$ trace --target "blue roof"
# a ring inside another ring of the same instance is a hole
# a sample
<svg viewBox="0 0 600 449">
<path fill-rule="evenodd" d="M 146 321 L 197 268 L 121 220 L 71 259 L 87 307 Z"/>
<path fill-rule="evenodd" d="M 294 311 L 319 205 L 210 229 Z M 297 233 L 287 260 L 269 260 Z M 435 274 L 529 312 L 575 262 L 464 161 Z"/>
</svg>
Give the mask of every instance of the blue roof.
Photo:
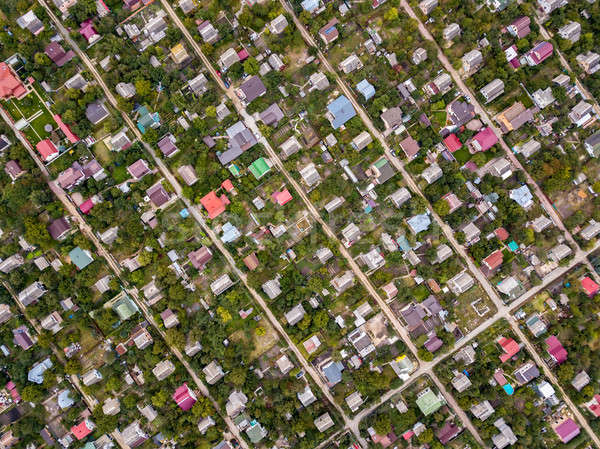
<svg viewBox="0 0 600 449">
<path fill-rule="evenodd" d="M 510 191 L 510 198 L 516 202 L 522 207 L 526 207 L 532 203 L 533 197 L 527 185 L 522 185 L 520 188 L 514 189 Z"/>
<path fill-rule="evenodd" d="M 42 384 L 44 379 L 43 375 L 45 371 L 53 366 L 52 362 L 49 358 L 47 358 L 40 362 L 33 367 L 28 373 L 28 381 L 38 384 Z"/>
<path fill-rule="evenodd" d="M 230 222 L 226 222 L 222 227 L 223 235 L 220 239 L 225 243 L 229 243 L 234 241 L 241 236 L 241 234 L 239 230 L 233 225 Z"/>
<path fill-rule="evenodd" d="M 519 248 L 518 244 L 513 240 L 508 245 L 509 249 L 514 252 Z"/>
<path fill-rule="evenodd" d="M 401 235 L 397 240 L 397 242 L 399 246 L 402 251 L 407 252 L 411 250 L 411 247 L 409 242 L 405 235 Z"/>
<path fill-rule="evenodd" d="M 179 213 L 182 218 L 186 218 L 189 216 L 189 212 L 186 207 L 179 212 Z"/>
<path fill-rule="evenodd" d="M 334 129 L 337 129 L 346 123 L 346 122 L 357 115 L 352 105 L 345 95 L 341 95 L 337 98 L 327 106 L 328 111 L 332 116 L 331 123 Z"/>
<path fill-rule="evenodd" d="M 322 370 L 330 385 L 332 386 L 342 381 L 342 373 L 343 365 L 339 362 L 332 362 Z"/>
<path fill-rule="evenodd" d="M 375 90 L 374 86 L 369 83 L 366 79 L 361 80 L 356 86 L 356 89 L 365 97 L 365 101 L 371 98 L 375 95 Z"/>
<path fill-rule="evenodd" d="M 64 410 L 72 406 L 74 403 L 73 399 L 71 399 L 70 394 L 70 390 L 66 389 L 65 389 L 58 394 L 57 401 L 60 408 Z"/>
<path fill-rule="evenodd" d="M 76 265 L 79 270 L 81 270 L 86 267 L 93 262 L 93 258 L 86 252 L 79 247 L 76 247 L 68 253 L 72 263 Z"/>
<path fill-rule="evenodd" d="M 407 220 L 407 224 L 408 224 L 415 234 L 417 234 L 428 229 L 429 225 L 431 224 L 431 220 L 428 214 L 426 213 L 420 215 L 416 215 L 412 217 Z"/>
<path fill-rule="evenodd" d="M 319 7 L 319 0 L 303 0 L 301 4 L 302 8 L 306 11 L 311 12 L 315 10 Z"/>
</svg>

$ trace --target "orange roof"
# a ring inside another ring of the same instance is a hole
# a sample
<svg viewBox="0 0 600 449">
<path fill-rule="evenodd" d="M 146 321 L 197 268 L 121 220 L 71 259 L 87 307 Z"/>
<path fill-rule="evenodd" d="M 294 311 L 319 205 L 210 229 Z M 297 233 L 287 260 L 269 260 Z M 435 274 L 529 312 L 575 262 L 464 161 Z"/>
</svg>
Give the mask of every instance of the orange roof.
<svg viewBox="0 0 600 449">
<path fill-rule="evenodd" d="M 206 210 L 209 216 L 209 218 L 213 219 L 215 218 L 225 211 L 225 205 L 221 198 L 218 197 L 214 191 L 212 191 L 204 196 L 200 201 L 202 205 Z"/>
<path fill-rule="evenodd" d="M 0 63 L 0 97 L 5 99 L 13 97 L 21 97 L 28 92 L 23 84 L 18 78 L 9 65 L 4 62 Z"/>
<path fill-rule="evenodd" d="M 484 264 L 489 268 L 487 269 L 493 270 L 502 264 L 503 260 L 503 254 L 501 250 L 497 250 L 488 256 L 483 260 L 483 264 Z"/>
<path fill-rule="evenodd" d="M 83 439 L 91 433 L 93 432 L 94 426 L 92 422 L 86 419 L 84 419 L 81 423 L 75 426 L 71 427 L 71 431 L 75 437 L 79 440 Z"/>
<path fill-rule="evenodd" d="M 36 148 L 42 157 L 43 160 L 46 161 L 54 155 L 58 153 L 57 149 L 53 142 L 49 139 L 45 139 L 37 143 Z"/>
<path fill-rule="evenodd" d="M 65 135 L 70 142 L 74 144 L 75 143 L 76 143 L 80 140 L 78 136 L 74 133 L 73 133 L 68 125 L 63 122 L 60 115 L 56 113 L 53 117 L 55 121 L 61 130 Z"/>
<path fill-rule="evenodd" d="M 509 234 L 504 227 L 498 227 L 494 232 L 496 236 L 500 241 L 504 241 L 505 240 L 509 237 Z"/>
<path fill-rule="evenodd" d="M 502 337 L 498 340 L 498 344 L 503 348 L 504 352 L 500 357 L 501 362 L 505 362 L 511 358 L 519 352 L 520 348 L 519 344 L 513 339 L 509 338 Z"/>
</svg>

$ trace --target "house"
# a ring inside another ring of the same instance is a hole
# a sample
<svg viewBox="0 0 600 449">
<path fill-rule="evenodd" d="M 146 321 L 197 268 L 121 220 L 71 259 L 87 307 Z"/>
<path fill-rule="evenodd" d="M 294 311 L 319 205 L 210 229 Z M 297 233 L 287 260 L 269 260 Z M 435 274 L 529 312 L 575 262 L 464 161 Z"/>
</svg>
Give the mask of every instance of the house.
<svg viewBox="0 0 600 449">
<path fill-rule="evenodd" d="M 219 38 L 219 34 L 215 27 L 207 19 L 198 25 L 197 29 L 200 35 L 204 42 L 208 44 L 212 44 L 216 42 Z M 237 57 L 237 52 L 232 49 L 228 49 L 233 51 Z"/>
<path fill-rule="evenodd" d="M 212 252 L 208 247 L 202 246 L 197 250 L 190 252 L 187 257 L 196 270 L 200 271 L 204 270 L 204 269 L 207 264 L 212 258 Z"/>
<path fill-rule="evenodd" d="M 469 143 L 469 147 L 472 153 L 481 152 L 486 151 L 494 146 L 498 142 L 498 138 L 490 127 L 486 127 L 473 136 Z"/>
<path fill-rule="evenodd" d="M 126 9 L 131 10 L 129 11 L 134 11 L 139 8 L 144 4 L 149 3 L 149 1 L 147 0 L 123 0 L 124 5 L 122 6 Z"/>
<path fill-rule="evenodd" d="M 590 220 L 588 225 L 581 230 L 580 235 L 583 239 L 588 240 L 590 240 L 596 237 L 600 232 L 600 223 L 592 219 L 593 220 Z"/>
<path fill-rule="evenodd" d="M 538 314 L 533 314 L 526 320 L 526 324 L 530 332 L 537 338 L 544 334 L 547 330 L 546 323 L 542 320 Z"/>
<path fill-rule="evenodd" d="M 177 171 L 187 186 L 191 186 L 195 184 L 198 180 L 195 169 L 190 165 L 183 165 L 178 168 Z"/>
<path fill-rule="evenodd" d="M 431 219 L 428 213 L 416 215 L 406 220 L 406 223 L 409 227 L 412 232 L 416 235 L 428 229 L 431 223 Z"/>
<path fill-rule="evenodd" d="M 333 128 L 337 129 L 344 125 L 345 123 L 356 115 L 354 108 L 351 103 L 344 95 L 341 95 L 332 102 L 328 104 L 327 109 L 327 116 Z"/>
<path fill-rule="evenodd" d="M 167 203 L 171 198 L 168 192 L 163 188 L 162 182 L 158 182 L 158 183 L 154 185 L 146 190 L 146 194 L 152 203 L 155 207 L 159 208 Z"/>
<path fill-rule="evenodd" d="M 528 65 L 533 66 L 537 66 L 553 54 L 553 46 L 550 42 L 544 41 L 534 46 L 525 56 Z"/>
<path fill-rule="evenodd" d="M 447 149 L 452 153 L 453 153 L 461 148 L 462 148 L 462 144 L 456 135 L 457 134 L 450 134 L 445 138 L 444 137 L 443 142 Z"/>
<path fill-rule="evenodd" d="M 375 95 L 375 89 L 373 85 L 369 83 L 366 79 L 362 79 L 356 86 L 357 91 L 362 95 L 363 95 L 365 101 L 367 101 Z"/>
<path fill-rule="evenodd" d="M 430 95 L 444 94 L 450 90 L 452 86 L 452 79 L 448 73 L 443 72 L 439 75 L 431 82 L 427 84 L 424 88 Z"/>
<path fill-rule="evenodd" d="M 320 175 L 316 168 L 314 163 L 311 163 L 306 166 L 300 169 L 299 173 L 306 184 L 310 187 L 314 186 L 321 181 Z"/>
<path fill-rule="evenodd" d="M 600 70 L 600 54 L 590 51 L 585 52 L 587 53 L 582 53 L 576 56 L 576 60 L 578 64 L 582 67 L 586 74 L 593 74 Z"/>
<path fill-rule="evenodd" d="M 566 444 L 580 434 L 580 428 L 578 424 L 570 418 L 566 418 L 563 422 L 553 428 L 555 432 L 562 442 L 562 443 Z"/>
<path fill-rule="evenodd" d="M 154 342 L 153 341 L 152 337 L 145 327 L 139 326 L 131 335 L 131 339 L 135 345 L 139 349 L 144 349 Z"/>
<path fill-rule="evenodd" d="M 330 259 L 335 256 L 334 255 L 330 248 L 324 247 L 318 249 L 315 253 L 315 257 L 318 259 L 321 264 L 324 264 Z"/>
<path fill-rule="evenodd" d="M 237 51 L 233 48 L 228 48 L 219 58 L 219 65 L 223 71 L 227 70 L 234 64 L 240 61 L 240 58 Z"/>
<path fill-rule="evenodd" d="M 352 413 L 355 413 L 360 407 L 364 402 L 364 400 L 358 391 L 355 391 L 345 398 L 345 401 Z"/>
<path fill-rule="evenodd" d="M 169 158 L 175 155 L 179 150 L 175 144 L 176 139 L 173 135 L 169 133 L 161 139 L 159 140 L 157 144 L 163 156 Z"/>
<path fill-rule="evenodd" d="M 270 30 L 272 34 L 281 34 L 285 29 L 288 25 L 288 22 L 286 18 L 283 14 L 281 14 L 275 18 L 268 24 L 269 30 Z"/>
<path fill-rule="evenodd" d="M 63 47 L 57 42 L 52 42 L 47 45 L 45 49 L 45 53 L 58 67 L 62 67 L 74 58 L 75 54 L 73 50 L 65 51 Z"/>
<path fill-rule="evenodd" d="M 539 109 L 543 109 L 555 102 L 555 99 L 553 95 L 551 86 L 545 89 L 539 89 L 535 91 L 532 95 L 532 99 L 535 104 Z"/>
<path fill-rule="evenodd" d="M 361 234 L 360 230 L 357 225 L 353 223 L 349 223 L 346 227 L 342 229 L 341 233 L 345 246 L 349 247 L 350 246 L 359 239 Z"/>
<path fill-rule="evenodd" d="M 144 135 L 146 128 L 156 128 L 160 126 L 160 118 L 158 112 L 151 113 L 145 105 L 136 110 L 138 114 L 137 126 Z"/>
<path fill-rule="evenodd" d="M 293 326 L 299 322 L 304 318 L 306 312 L 301 303 L 300 303 L 284 314 L 285 319 L 288 323 L 288 325 Z"/>
<path fill-rule="evenodd" d="M 110 398 L 106 399 L 102 407 L 102 412 L 103 410 L 104 415 L 113 416 L 119 413 L 120 411 L 120 403 L 118 399 L 119 398 Z"/>
<path fill-rule="evenodd" d="M 271 279 L 262 284 L 262 289 L 265 294 L 270 298 L 268 299 L 274 299 L 282 293 L 282 291 L 280 287 L 280 283 L 278 279 Z"/>
<path fill-rule="evenodd" d="M 217 217 L 225 211 L 226 206 L 229 202 L 223 193 L 219 198 L 214 191 L 212 191 L 200 199 L 201 204 L 206 210 L 210 219 L 213 219 Z"/>
<path fill-rule="evenodd" d="M 286 355 L 284 353 L 276 362 L 276 364 L 279 369 L 283 375 L 287 374 L 288 373 L 292 370 L 294 366 Z"/>
<path fill-rule="evenodd" d="M 417 394 L 417 398 L 415 402 L 417 406 L 424 416 L 428 416 L 434 413 L 447 403 L 441 394 L 435 394 L 429 386 L 423 390 Z"/>
<path fill-rule="evenodd" d="M 427 16 L 438 6 L 438 0 L 423 0 L 418 4 L 419 8 L 424 15 Z"/>
<path fill-rule="evenodd" d="M 457 436 L 458 436 L 463 429 L 456 425 L 453 420 L 447 420 L 443 426 L 438 430 L 434 433 L 442 445 L 446 445 Z"/>
<path fill-rule="evenodd" d="M 503 132 L 506 133 L 518 129 L 526 123 L 533 121 L 533 113 L 520 102 L 516 102 L 497 116 L 496 115 L 496 120 L 499 124 Z"/>
<path fill-rule="evenodd" d="M 40 321 L 40 324 L 43 329 L 51 331 L 54 335 L 57 332 L 63 327 L 59 325 L 64 321 L 60 315 L 56 310 L 45 317 Z"/>
<path fill-rule="evenodd" d="M 439 179 L 443 176 L 443 171 L 436 162 L 422 171 L 421 176 L 427 183 L 427 184 L 431 184 Z"/>
<path fill-rule="evenodd" d="M 0 271 L 6 274 L 10 273 L 12 271 L 20 266 L 24 265 L 24 257 L 20 254 L 16 253 L 5 259 L 0 263 Z"/>
<path fill-rule="evenodd" d="M 407 201 L 412 197 L 410 191 L 405 187 L 401 187 L 401 188 L 392 193 L 388 198 L 392 203 L 395 207 L 400 208 Z"/>
<path fill-rule="evenodd" d="M 582 99 L 579 103 L 572 108 L 568 116 L 572 123 L 580 127 L 585 125 L 594 119 L 594 115 L 593 106 Z"/>
<path fill-rule="evenodd" d="M 464 101 L 456 100 L 448 105 L 447 109 L 448 115 L 448 119 L 453 126 L 459 127 L 465 124 L 471 120 L 475 117 L 475 107 L 471 104 Z"/>
<path fill-rule="evenodd" d="M 532 138 L 523 144 L 517 149 L 518 153 L 522 155 L 526 159 L 528 159 L 534 154 L 541 149 L 541 143 Z"/>
<path fill-rule="evenodd" d="M 395 129 L 402 124 L 402 118 L 403 114 L 401 109 L 398 107 L 395 107 L 384 110 L 381 114 L 380 117 L 384 124 L 386 129 L 386 131 Z"/>
<path fill-rule="evenodd" d="M 564 244 L 559 244 L 554 247 L 549 251 L 548 256 L 549 259 L 557 263 L 559 262 L 572 253 L 572 249 L 568 245 Z"/>
<path fill-rule="evenodd" d="M 525 293 L 525 290 L 520 282 L 513 276 L 509 276 L 496 285 L 499 291 L 507 296 L 509 300 L 513 300 Z"/>
<path fill-rule="evenodd" d="M 502 363 L 506 362 L 513 357 L 519 352 L 520 348 L 519 344 L 512 338 L 507 338 L 502 336 L 498 338 L 497 342 L 500 346 L 503 352 L 500 356 L 500 359 Z"/>
<path fill-rule="evenodd" d="M 323 41 L 325 45 L 327 45 L 335 40 L 339 37 L 339 33 L 336 26 L 339 22 L 337 18 L 333 18 L 319 30 L 319 35 Z"/>
<path fill-rule="evenodd" d="M 369 145 L 373 140 L 369 132 L 365 131 L 362 131 L 361 133 L 354 137 L 355 138 L 351 141 L 351 145 L 355 150 L 359 151 L 363 149 Z"/>
<path fill-rule="evenodd" d="M 89 47 L 96 42 L 101 38 L 100 34 L 97 31 L 94 26 L 93 20 L 94 19 L 90 18 L 81 23 L 79 31 L 80 35 L 86 40 Z"/>
<path fill-rule="evenodd" d="M 94 125 L 97 125 L 105 119 L 109 117 L 110 113 L 109 112 L 104 105 L 104 103 L 100 101 L 96 101 L 87 105 L 85 114 L 87 119 Z"/>
<path fill-rule="evenodd" d="M 497 78 L 492 81 L 484 86 L 480 91 L 481 94 L 485 100 L 485 104 L 489 103 L 504 93 L 504 83 L 501 79 Z"/>
<path fill-rule="evenodd" d="M 306 385 L 305 389 L 297 393 L 297 396 L 301 403 L 303 407 L 307 407 L 311 404 L 315 402 L 317 399 L 313 392 L 312 391 L 309 385 Z"/>
<path fill-rule="evenodd" d="M 143 431 L 137 419 L 126 427 L 120 432 L 122 437 L 125 444 L 131 448 L 137 447 L 141 445 L 148 439 L 148 435 Z"/>
<path fill-rule="evenodd" d="M 503 259 L 503 254 L 501 250 L 496 250 L 484 259 L 482 261 L 482 272 L 485 267 L 485 275 L 489 276 L 499 267 L 502 265 Z"/>
<path fill-rule="evenodd" d="M 175 64 L 181 64 L 186 61 L 189 57 L 189 55 L 182 43 L 178 43 L 178 44 L 171 48 L 170 53 L 170 55 L 169 55 Z"/>
<path fill-rule="evenodd" d="M 492 441 L 495 448 L 499 449 L 503 449 L 508 446 L 515 444 L 518 440 L 511 428 L 506 424 L 503 418 L 500 418 L 494 422 L 494 426 L 498 429 L 500 433 L 492 436 Z"/>
<path fill-rule="evenodd" d="M 218 278 L 209 285 L 213 293 L 217 296 L 219 295 L 234 285 L 233 281 L 231 279 L 228 274 L 224 274 Z"/>
<path fill-rule="evenodd" d="M 455 295 L 459 295 L 469 290 L 475 283 L 474 279 L 465 271 L 459 273 L 452 278 L 448 280 L 447 284 L 450 289 Z"/>
<path fill-rule="evenodd" d="M 314 424 L 318 431 L 322 433 L 329 429 L 330 428 L 335 424 L 331 417 L 329 413 L 325 413 L 314 420 Z"/>
<path fill-rule="evenodd" d="M 21 29 L 27 29 L 36 36 L 40 34 L 45 28 L 41 21 L 36 15 L 32 9 L 26 13 L 16 19 L 16 23 L 18 24 Z"/>
<path fill-rule="evenodd" d="M 402 140 L 399 144 L 402 149 L 409 160 L 412 160 L 418 154 L 420 147 L 417 141 L 415 140 L 409 135 L 409 136 Z M 438 172 L 435 169 L 434 172 Z M 437 177 L 434 181 L 438 179 Z"/>
<path fill-rule="evenodd" d="M 271 195 L 271 199 L 280 206 L 282 206 L 286 204 L 292 200 L 292 196 L 288 189 L 285 189 L 281 191 L 276 191 Z"/>
<path fill-rule="evenodd" d="M 13 315 L 10 309 L 10 306 L 6 304 L 0 304 L 0 324 L 4 324 L 5 323 L 11 319 Z"/>
<path fill-rule="evenodd" d="M 483 57 L 482 53 L 478 50 L 474 49 L 463 55 L 461 59 L 464 72 L 469 73 L 479 68 L 483 63 Z"/>
<path fill-rule="evenodd" d="M 111 151 L 120 151 L 126 149 L 130 147 L 132 143 L 128 136 L 127 137 L 126 129 L 123 129 L 116 134 L 110 138 L 110 147 Z"/>
<path fill-rule="evenodd" d="M 348 74 L 363 67 L 363 65 L 359 58 L 353 53 L 342 61 L 339 65 L 338 68 L 346 74 Z"/>
<path fill-rule="evenodd" d="M 43 284 L 37 281 L 27 287 L 18 294 L 18 299 L 22 305 L 26 307 L 33 303 L 38 301 L 47 291 Z"/>
<path fill-rule="evenodd" d="M 71 433 L 75 436 L 77 440 L 82 440 L 92 433 L 96 426 L 92 421 L 86 418 L 79 424 L 71 427 Z"/>
<path fill-rule="evenodd" d="M 81 376 L 82 383 L 86 386 L 90 386 L 98 382 L 103 379 L 103 377 L 101 373 L 96 369 L 92 369 Z"/>
<path fill-rule="evenodd" d="M 533 205 L 533 196 L 530 191 L 528 185 L 524 185 L 518 188 L 510 190 L 509 197 L 519 204 L 519 205 L 525 209 L 527 209 Z"/>
<path fill-rule="evenodd" d="M 477 418 L 482 421 L 484 421 L 490 416 L 494 413 L 494 409 L 488 400 L 482 402 L 474 405 L 470 409 L 471 413 Z"/>
<path fill-rule="evenodd" d="M 521 385 L 525 385 L 534 379 L 539 377 L 540 373 L 536 365 L 532 361 L 528 361 L 522 365 L 513 372 L 513 376 L 517 382 Z"/>
<path fill-rule="evenodd" d="M 459 393 L 461 393 L 471 386 L 472 384 L 468 376 L 461 372 L 461 373 L 457 374 L 451 381 L 451 383 L 455 390 Z"/>
<path fill-rule="evenodd" d="M 461 29 L 458 23 L 452 23 L 447 26 L 443 29 L 442 35 L 443 39 L 447 41 L 452 41 L 453 39 L 461 34 Z"/>
<path fill-rule="evenodd" d="M 129 166 L 128 166 L 127 170 L 132 177 L 136 180 L 140 179 L 150 172 L 150 170 L 146 161 L 142 159 L 138 159 L 138 160 Z"/>
<path fill-rule="evenodd" d="M 354 285 L 355 281 L 354 275 L 351 270 L 348 270 L 343 273 L 339 275 L 331 280 L 331 284 L 336 291 L 338 295 L 342 293 L 347 290 Z"/>
<path fill-rule="evenodd" d="M 298 152 L 302 148 L 298 140 L 295 136 L 291 136 L 285 141 L 280 145 L 281 153 L 282 158 L 286 159 L 290 156 Z"/>
<path fill-rule="evenodd" d="M 589 384 L 591 380 L 589 375 L 588 375 L 586 371 L 581 371 L 574 377 L 571 383 L 571 384 L 576 390 L 580 392 L 585 386 Z"/>
<path fill-rule="evenodd" d="M 268 434 L 267 430 L 263 428 L 261 424 L 257 420 L 252 420 L 249 427 L 245 431 L 252 444 L 256 445 Z"/>
<path fill-rule="evenodd" d="M 50 139 L 44 139 L 36 144 L 36 148 L 40 154 L 41 158 L 44 162 L 48 162 L 54 159 L 59 155 L 59 151 L 54 144 Z M 1 91 L 1 85 L 0 87 L 0 93 Z"/>
<path fill-rule="evenodd" d="M 187 383 L 182 383 L 184 384 L 176 389 L 172 396 L 173 399 L 176 403 L 183 411 L 187 411 L 191 409 L 196 402 L 197 398 L 194 392 L 188 387 Z"/>
<path fill-rule="evenodd" d="M 29 333 L 27 326 L 23 325 L 13 329 L 13 343 L 18 346 L 25 351 L 29 349 L 34 345 L 35 341 Z"/>
<path fill-rule="evenodd" d="M 65 217 L 61 217 L 53 220 L 50 223 L 46 228 L 51 237 L 55 240 L 60 240 L 64 239 L 71 229 L 70 224 Z"/>
<path fill-rule="evenodd" d="M 285 116 L 280 108 L 277 103 L 273 103 L 267 108 L 259 114 L 260 119 L 265 125 L 269 126 L 274 125 L 272 126 L 277 126 L 278 124 Z"/>
<path fill-rule="evenodd" d="M 567 360 L 567 352 L 560 342 L 556 336 L 553 335 L 545 339 L 545 342 L 547 346 L 547 351 L 556 364 L 561 364 Z"/>
<path fill-rule="evenodd" d="M 568 0 L 537 0 L 538 5 L 540 9 L 544 14 L 548 15 L 558 8 L 565 6 L 568 2 Z"/>
<path fill-rule="evenodd" d="M 563 39 L 568 40 L 572 43 L 576 42 L 580 39 L 581 31 L 581 25 L 579 22 L 569 21 L 568 23 L 558 29 L 558 35 Z"/>
<path fill-rule="evenodd" d="M 411 57 L 412 62 L 416 65 L 418 65 L 423 62 L 427 60 L 427 52 L 425 48 L 419 47 L 413 53 Z"/>
<path fill-rule="evenodd" d="M 543 231 L 547 228 L 553 224 L 552 220 L 543 215 L 542 215 L 537 218 L 531 222 L 531 226 L 534 232 L 539 233 Z"/>
<path fill-rule="evenodd" d="M 21 176 L 26 173 L 25 170 L 24 171 L 16 160 L 9 160 L 5 165 L 4 169 L 6 174 L 10 177 L 13 182 Z"/>
<path fill-rule="evenodd" d="M 254 100 L 265 94 L 267 90 L 265 86 L 259 77 L 256 75 L 249 78 L 240 85 L 236 92 L 237 96 L 247 104 L 251 103 Z"/>
<path fill-rule="evenodd" d="M 175 371 L 175 367 L 173 363 L 169 360 L 162 360 L 156 364 L 152 371 L 156 378 L 160 381 L 166 378 Z"/>
<path fill-rule="evenodd" d="M 169 308 L 161 312 L 160 316 L 166 329 L 169 329 L 178 325 L 179 321 L 176 314 Z"/>
<path fill-rule="evenodd" d="M 519 39 L 526 37 L 531 31 L 530 27 L 531 19 L 527 16 L 521 16 L 516 19 L 506 28 L 509 33 Z"/>
<path fill-rule="evenodd" d="M 310 85 L 315 89 L 321 91 L 326 90 L 329 86 L 329 81 L 326 75 L 322 72 L 315 72 L 310 75 L 309 80 Z"/>
</svg>

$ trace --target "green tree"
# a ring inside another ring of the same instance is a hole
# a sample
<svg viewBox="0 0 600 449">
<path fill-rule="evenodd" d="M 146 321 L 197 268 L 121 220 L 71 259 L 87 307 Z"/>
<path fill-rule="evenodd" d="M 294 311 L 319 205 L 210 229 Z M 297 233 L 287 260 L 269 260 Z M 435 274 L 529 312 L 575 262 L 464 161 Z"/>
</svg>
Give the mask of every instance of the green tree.
<svg viewBox="0 0 600 449">
<path fill-rule="evenodd" d="M 23 400 L 29 402 L 37 403 L 42 401 L 44 397 L 44 392 L 43 394 L 42 388 L 36 385 L 28 385 L 22 389 L 21 395 Z"/>
<path fill-rule="evenodd" d="M 253 57 L 249 57 L 249 58 L 245 60 L 243 64 L 244 72 L 250 75 L 254 75 L 258 74 L 259 70 L 259 64 L 257 60 Z"/>
</svg>

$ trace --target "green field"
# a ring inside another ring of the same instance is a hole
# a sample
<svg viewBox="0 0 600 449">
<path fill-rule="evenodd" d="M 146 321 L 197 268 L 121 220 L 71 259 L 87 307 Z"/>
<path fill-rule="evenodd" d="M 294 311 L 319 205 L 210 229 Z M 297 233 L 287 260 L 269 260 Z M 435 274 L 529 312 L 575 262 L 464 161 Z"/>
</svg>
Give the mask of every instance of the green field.
<svg viewBox="0 0 600 449">
<path fill-rule="evenodd" d="M 44 130 L 45 124 L 51 124 L 54 128 L 56 125 L 50 113 L 35 92 L 31 92 L 26 96 L 20 100 L 12 99 L 4 102 L 4 106 L 16 122 L 22 119 L 28 120 L 31 124 L 22 129 L 22 130 L 33 145 L 34 144 L 50 135 Z"/>
</svg>

